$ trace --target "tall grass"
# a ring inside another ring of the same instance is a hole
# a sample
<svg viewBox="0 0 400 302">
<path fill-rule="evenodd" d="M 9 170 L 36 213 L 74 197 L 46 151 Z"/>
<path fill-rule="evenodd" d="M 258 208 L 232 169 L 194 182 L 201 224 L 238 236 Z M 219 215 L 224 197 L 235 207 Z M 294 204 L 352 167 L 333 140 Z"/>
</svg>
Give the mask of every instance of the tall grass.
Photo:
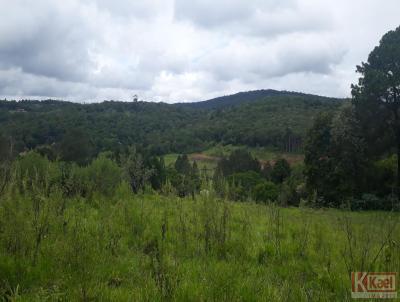
<svg viewBox="0 0 400 302">
<path fill-rule="evenodd" d="M 350 212 L 335 210 L 317 210 L 298 208 L 282 208 L 273 204 L 235 203 L 216 197 L 211 191 L 197 196 L 195 200 L 155 194 L 132 195 L 127 184 L 121 183 L 113 195 L 92 194 L 87 197 L 66 197 L 46 183 L 38 180 L 18 188 L 10 185 L 0 199 L 0 300 L 31 301 L 350 301 L 350 272 L 367 270 L 400 272 L 400 231 L 398 214 L 379 212 Z"/>
</svg>

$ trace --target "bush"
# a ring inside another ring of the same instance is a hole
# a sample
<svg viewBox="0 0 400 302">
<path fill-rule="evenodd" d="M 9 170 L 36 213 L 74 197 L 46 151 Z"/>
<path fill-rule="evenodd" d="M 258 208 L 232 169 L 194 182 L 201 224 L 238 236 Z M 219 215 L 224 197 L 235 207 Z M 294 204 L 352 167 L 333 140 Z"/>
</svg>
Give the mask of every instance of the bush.
<svg viewBox="0 0 400 302">
<path fill-rule="evenodd" d="M 256 186 L 265 182 L 265 181 L 260 174 L 253 171 L 247 171 L 249 172 L 236 173 L 228 177 L 228 182 L 230 186 L 230 191 L 235 194 L 230 194 L 233 199 L 244 200 L 251 197 L 251 193 Z"/>
<path fill-rule="evenodd" d="M 58 181 L 60 177 L 60 170 L 57 164 L 51 162 L 46 158 L 35 152 L 29 152 L 17 160 L 14 165 L 14 180 L 19 186 L 20 192 L 31 191 L 35 189 L 40 189 L 49 194 L 54 187 L 58 185 Z"/>
<path fill-rule="evenodd" d="M 385 198 L 380 198 L 373 194 L 370 194 L 366 193 L 361 196 L 361 199 L 353 199 L 351 202 L 351 210 L 391 210 L 393 207 L 392 198 L 389 196 Z"/>
<path fill-rule="evenodd" d="M 281 190 L 279 198 L 281 206 L 282 205 L 295 206 L 299 206 L 301 198 L 307 198 L 307 194 L 305 186 L 305 181 L 303 171 L 304 165 L 297 165 L 293 167 L 293 168 L 289 177 L 282 183 Z"/>
<path fill-rule="evenodd" d="M 370 164 L 366 177 L 368 181 L 368 187 L 364 188 L 369 192 L 378 196 L 384 196 L 390 194 L 396 186 L 396 177 L 397 157 L 393 155 L 387 158 L 381 159 Z"/>
<path fill-rule="evenodd" d="M 225 177 L 237 173 L 245 173 L 248 171 L 252 171 L 256 173 L 260 172 L 261 170 L 260 164 L 258 160 L 254 158 L 249 152 L 243 149 L 237 149 L 230 154 L 229 158 L 224 158 L 219 162 L 216 170 L 221 172 Z"/>
<path fill-rule="evenodd" d="M 112 196 L 115 192 L 122 180 L 122 170 L 114 161 L 108 158 L 106 154 L 100 154 L 88 167 L 81 167 L 76 164 L 71 164 L 62 162 L 58 163 L 61 171 L 61 177 L 60 181 L 64 195 L 67 197 L 79 196 L 84 197 L 91 196 L 96 192 L 105 196 Z"/>
<path fill-rule="evenodd" d="M 255 201 L 264 202 L 271 201 L 275 201 L 278 197 L 279 192 L 278 189 L 277 185 L 271 182 L 267 181 L 266 182 L 256 185 L 253 190 L 253 197 Z"/>
<path fill-rule="evenodd" d="M 88 184 L 89 184 L 91 192 L 98 192 L 106 196 L 112 196 L 120 183 L 122 178 L 122 172 L 119 166 L 112 160 L 108 158 L 106 154 L 100 154 L 89 166 L 85 168 L 85 172 Z"/>
<path fill-rule="evenodd" d="M 291 169 L 289 164 L 286 159 L 282 158 L 277 160 L 272 169 L 271 174 L 272 181 L 276 183 L 282 183 L 286 178 L 290 176 L 291 172 Z"/>
</svg>

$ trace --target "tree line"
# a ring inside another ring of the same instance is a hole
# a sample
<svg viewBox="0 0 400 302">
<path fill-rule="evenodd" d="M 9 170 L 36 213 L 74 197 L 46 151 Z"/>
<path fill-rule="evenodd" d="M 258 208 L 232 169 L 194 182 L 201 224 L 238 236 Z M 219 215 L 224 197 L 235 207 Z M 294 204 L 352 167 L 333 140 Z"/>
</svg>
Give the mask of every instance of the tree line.
<svg viewBox="0 0 400 302">
<path fill-rule="evenodd" d="M 58 101 L 0 101 L 0 122 L 1 132 L 8 137 L 12 137 L 15 150 L 19 153 L 34 149 L 45 149 L 58 155 L 64 150 L 63 144 L 71 138 L 85 140 L 85 144 L 89 144 L 92 158 L 105 151 L 118 152 L 120 146 L 134 145 L 154 155 L 162 155 L 170 153 L 188 153 L 199 152 L 217 144 L 226 144 L 270 147 L 279 151 L 302 152 L 306 131 L 311 125 L 311 118 L 321 112 L 337 110 L 342 101 L 307 95 L 283 95 L 263 98 L 247 103 L 213 109 L 192 108 L 181 105 L 170 105 L 161 103 L 135 102 L 128 103 L 111 101 L 94 104 L 80 104 Z"/>
<path fill-rule="evenodd" d="M 357 72 L 361 75 L 357 84 L 352 85 L 352 102 L 344 107 L 336 114 L 326 113 L 319 116 L 315 121 L 308 133 L 305 151 L 305 172 L 309 193 L 314 194 L 318 204 L 325 205 L 341 206 L 345 203 L 350 203 L 352 207 L 359 208 L 391 209 L 399 206 L 400 186 L 400 55 L 400 26 L 396 30 L 390 31 L 383 36 L 378 46 L 373 49 L 366 62 L 357 67 Z"/>
</svg>

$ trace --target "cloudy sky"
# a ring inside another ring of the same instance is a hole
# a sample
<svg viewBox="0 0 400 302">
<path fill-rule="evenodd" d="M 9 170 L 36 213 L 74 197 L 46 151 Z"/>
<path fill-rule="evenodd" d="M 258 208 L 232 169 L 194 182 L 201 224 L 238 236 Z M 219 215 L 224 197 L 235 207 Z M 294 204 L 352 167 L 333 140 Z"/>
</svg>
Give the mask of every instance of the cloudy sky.
<svg viewBox="0 0 400 302">
<path fill-rule="evenodd" d="M 305 92 L 331 96 L 344 97 L 349 96 L 351 83 L 356 81 L 355 66 L 367 58 L 369 53 L 384 33 L 400 25 L 400 0 L 170 0 L 0 0 L 0 98 L 55 98 L 81 102 L 101 101 L 107 99 L 129 101 L 136 93 L 142 100 L 171 102 L 182 101 L 196 101 L 240 91 L 267 88 Z"/>
</svg>

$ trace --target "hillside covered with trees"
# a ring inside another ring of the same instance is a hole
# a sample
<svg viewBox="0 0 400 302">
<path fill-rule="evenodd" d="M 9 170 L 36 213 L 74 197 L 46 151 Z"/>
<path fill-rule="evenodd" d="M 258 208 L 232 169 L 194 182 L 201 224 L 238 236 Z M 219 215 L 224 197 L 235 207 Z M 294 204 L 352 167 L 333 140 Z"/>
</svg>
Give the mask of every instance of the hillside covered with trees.
<svg viewBox="0 0 400 302">
<path fill-rule="evenodd" d="M 136 102 L 107 102 L 92 104 L 81 104 L 57 101 L 0 101 L 0 120 L 1 132 L 4 137 L 11 138 L 15 152 L 19 153 L 37 148 L 47 148 L 56 153 L 59 145 L 66 142 L 72 131 L 75 139 L 79 137 L 90 146 L 91 156 L 103 151 L 116 151 L 122 146 L 135 145 L 156 155 L 201 151 L 215 144 L 230 144 L 256 146 L 266 146 L 286 151 L 301 150 L 306 131 L 311 126 L 312 118 L 322 112 L 335 111 L 343 101 L 308 95 L 288 95 L 263 97 L 250 103 L 238 104 L 235 101 L 217 109 L 190 108 L 185 105 L 170 105 L 162 103 Z M 253 96 L 253 92 L 242 94 L 243 99 L 248 94 L 250 100 Z"/>
</svg>

